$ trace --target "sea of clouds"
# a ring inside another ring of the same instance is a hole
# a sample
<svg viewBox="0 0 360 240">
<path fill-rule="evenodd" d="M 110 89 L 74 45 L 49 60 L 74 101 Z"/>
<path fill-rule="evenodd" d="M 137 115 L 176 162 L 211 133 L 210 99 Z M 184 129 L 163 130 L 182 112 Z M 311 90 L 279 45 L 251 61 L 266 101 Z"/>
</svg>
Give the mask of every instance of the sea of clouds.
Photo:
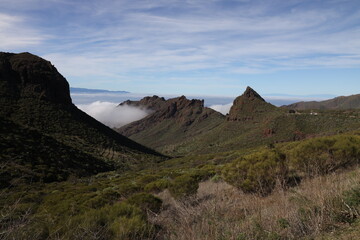
<svg viewBox="0 0 360 240">
<path fill-rule="evenodd" d="M 114 128 L 118 128 L 134 121 L 140 120 L 150 114 L 150 110 L 143 109 L 136 107 L 125 105 L 119 106 L 119 103 L 107 102 L 98 101 L 88 104 L 81 104 L 77 105 L 78 108 L 99 121 L 108 126 Z"/>
<path fill-rule="evenodd" d="M 119 106 L 120 103 L 126 100 L 130 100 L 134 101 L 139 100 L 146 96 L 152 96 L 152 94 L 115 93 L 111 92 L 97 93 L 73 93 L 71 95 L 73 101 L 77 107 L 104 124 L 110 127 L 117 128 L 141 119 L 145 117 L 151 113 L 151 111 L 137 107 L 126 105 Z M 235 97 L 205 96 L 188 96 L 188 99 L 204 99 L 205 106 L 213 109 L 225 115 L 229 112 Z M 306 96 L 265 96 L 265 100 L 277 106 L 285 105 L 300 101 L 318 100 L 322 100 L 326 98 L 326 96 L 322 97 Z M 167 99 L 178 96 L 172 95 L 164 96 Z"/>
</svg>

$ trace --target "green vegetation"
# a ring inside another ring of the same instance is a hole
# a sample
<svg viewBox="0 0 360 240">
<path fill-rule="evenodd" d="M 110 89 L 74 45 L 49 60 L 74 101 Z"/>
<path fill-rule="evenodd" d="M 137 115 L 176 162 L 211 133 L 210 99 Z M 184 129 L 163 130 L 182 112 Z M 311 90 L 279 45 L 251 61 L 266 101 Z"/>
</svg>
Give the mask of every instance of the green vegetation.
<svg viewBox="0 0 360 240">
<path fill-rule="evenodd" d="M 274 148 L 262 151 L 241 157 L 226 165 L 223 170 L 223 174 L 224 180 L 244 191 L 263 194 L 268 194 L 274 189 L 277 183 L 283 186 L 288 184 L 292 184 L 295 181 L 305 177 L 312 177 L 333 172 L 339 169 L 351 167 L 360 162 L 360 136 L 356 135 L 336 135 L 338 136 L 323 137 L 317 138 L 279 145 Z"/>
<path fill-rule="evenodd" d="M 338 136 L 326 137 L 308 140 L 300 143 L 293 149 L 291 150 L 290 157 L 293 167 L 297 169 L 307 176 L 312 176 L 320 174 L 324 174 L 335 171 L 335 170 L 359 163 L 360 157 L 360 136 L 342 135 Z"/>
<path fill-rule="evenodd" d="M 288 177 L 288 165 L 286 162 L 286 156 L 277 150 L 267 150 L 261 152 L 248 155 L 234 161 L 226 166 L 223 171 L 224 180 L 246 192 L 253 193 L 259 193 L 265 195 L 271 192 L 275 188 L 276 182 L 285 183 Z"/>
<path fill-rule="evenodd" d="M 359 225 L 360 209 L 360 173 L 358 168 L 360 159 L 360 112 L 356 110 L 342 111 L 318 111 L 316 116 L 309 111 L 289 113 L 264 102 L 253 90 L 243 95 L 258 98 L 252 104 L 244 106 L 248 101 L 242 97 L 238 98 L 238 109 L 225 121 L 224 116 L 216 115 L 209 117 L 211 111 L 202 109 L 202 101 L 183 101 L 185 111 L 178 116 L 176 123 L 167 119 L 133 136 L 168 153 L 185 156 L 170 159 L 120 135 L 78 110 L 71 102 L 66 81 L 50 63 L 28 53 L 18 55 L 1 53 L 0 59 L 0 239 L 210 239 L 314 239 L 318 237 L 327 237 L 328 232 L 339 232 L 339 237 L 360 236 L 358 232 L 350 229 Z M 174 116 L 177 105 L 172 102 L 169 117 Z"/>
</svg>

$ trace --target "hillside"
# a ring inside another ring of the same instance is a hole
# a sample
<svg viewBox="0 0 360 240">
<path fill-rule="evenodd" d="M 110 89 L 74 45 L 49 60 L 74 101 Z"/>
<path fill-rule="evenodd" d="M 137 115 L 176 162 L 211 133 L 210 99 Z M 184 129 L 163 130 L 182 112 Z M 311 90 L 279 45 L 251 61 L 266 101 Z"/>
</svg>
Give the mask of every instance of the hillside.
<svg viewBox="0 0 360 240">
<path fill-rule="evenodd" d="M 52 137 L 45 135 L 34 129 L 27 128 L 4 119 L 0 116 L 0 146 L 1 168 L 0 177 L 1 179 L 0 188 L 17 185 L 22 183 L 41 182 L 63 181 L 67 179 L 71 176 L 78 177 L 83 177 L 107 171 L 114 170 L 114 166 L 102 160 L 84 152 L 79 151 L 58 141 Z"/>
<path fill-rule="evenodd" d="M 50 150 L 41 158 L 46 162 L 46 154 L 50 162 L 56 159 L 57 155 L 52 156 L 51 152 L 61 152 L 62 148 L 66 152 L 63 158 L 63 165 L 73 165 L 72 161 L 84 161 L 78 167 L 91 164 L 95 161 L 104 163 L 104 167 L 100 167 L 95 171 L 108 170 L 110 165 L 114 168 L 123 170 L 137 167 L 155 161 L 160 161 L 162 158 L 160 154 L 133 141 L 115 132 L 97 121 L 78 109 L 72 103 L 69 91 L 69 85 L 65 78 L 61 75 L 51 63 L 47 61 L 29 53 L 14 54 L 10 53 L 0 53 L 0 117 L 14 126 L 20 126 L 27 130 L 20 133 L 8 132 L 2 132 L 2 138 L 11 137 L 17 134 L 23 139 L 29 138 L 29 144 L 37 145 L 32 135 L 44 136 L 43 147 L 47 146 Z M 16 145 L 19 155 L 24 154 L 28 146 L 22 148 Z M 46 167 L 44 171 L 50 170 Z M 6 157 L 1 159 L 5 161 Z"/>
<path fill-rule="evenodd" d="M 235 99 L 228 116 L 214 115 L 200 122 L 194 121 L 188 126 L 181 121 L 186 118 L 179 118 L 179 114 L 167 104 L 165 100 L 156 96 L 145 98 L 140 101 L 133 102 L 129 101 L 121 104 L 148 107 L 155 112 L 143 119 L 120 128 L 119 132 L 143 144 L 166 154 L 175 156 L 179 155 L 198 154 L 231 151 L 235 149 L 247 148 L 279 142 L 298 140 L 324 134 L 328 135 L 335 134 L 341 131 L 349 131 L 360 127 L 359 111 L 321 111 L 315 115 L 307 111 L 295 113 L 284 108 L 280 108 L 268 103 L 252 88 L 248 87 L 243 94 Z M 197 103 L 187 105 L 187 112 L 196 113 L 198 108 L 201 104 L 198 100 Z M 174 116 L 167 118 L 162 118 L 171 110 L 175 112 Z M 172 102 L 181 100 L 181 97 L 167 101 Z"/>
<path fill-rule="evenodd" d="M 335 110 L 356 109 L 360 109 L 360 94 L 355 95 L 347 96 L 342 96 L 327 100 L 323 101 L 318 101 L 300 102 L 294 103 L 283 107 L 285 107 L 290 109 L 301 110 L 309 110 L 313 109 L 313 110 L 317 109 L 326 110 Z"/>
<path fill-rule="evenodd" d="M 155 112 L 142 119 L 117 129 L 118 132 L 126 136 L 145 145 L 167 153 L 163 146 L 169 146 L 178 144 L 193 138 L 206 132 L 210 131 L 224 121 L 225 116 L 209 108 L 204 107 L 204 102 L 200 100 L 190 100 L 183 96 L 166 100 L 157 96 L 147 97 L 139 101 L 128 101 L 121 103 L 122 105 L 126 104 L 146 108 Z"/>
<path fill-rule="evenodd" d="M 167 100 L 157 96 L 147 97 L 139 101 L 125 101 L 121 105 L 130 105 L 154 111 L 144 119 L 125 126 L 119 130 L 142 143 L 174 156 L 187 155 L 170 159 L 119 134 L 77 109 L 72 103 L 67 82 L 49 62 L 28 53 L 18 54 L 1 53 L 0 61 L 0 239 L 39 240 L 62 239 L 90 239 L 97 240 L 118 239 L 171 240 L 260 239 L 358 239 L 360 211 L 360 110 L 347 110 L 291 111 L 268 104 L 253 88 L 248 87 L 243 94 L 236 98 L 229 114 L 225 116 L 204 106 L 201 100 L 190 100 L 183 96 Z"/>
</svg>

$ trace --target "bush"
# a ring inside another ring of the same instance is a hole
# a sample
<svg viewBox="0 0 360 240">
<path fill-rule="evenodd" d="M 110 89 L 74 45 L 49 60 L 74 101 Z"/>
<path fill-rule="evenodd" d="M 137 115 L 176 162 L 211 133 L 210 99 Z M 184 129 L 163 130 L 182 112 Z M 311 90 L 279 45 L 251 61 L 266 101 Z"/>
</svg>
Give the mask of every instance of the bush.
<svg viewBox="0 0 360 240">
<path fill-rule="evenodd" d="M 140 185 L 142 186 L 154 181 L 162 177 L 159 175 L 144 175 L 140 177 L 139 177 L 136 182 Z"/>
<path fill-rule="evenodd" d="M 113 205 L 107 205 L 99 209 L 92 209 L 81 215 L 76 216 L 71 219 L 71 223 L 68 230 L 65 232 L 66 238 L 71 239 L 140 239 L 152 235 L 155 229 L 152 225 L 148 223 L 145 215 L 142 210 L 134 205 L 123 202 L 121 203 L 117 203 Z"/>
<path fill-rule="evenodd" d="M 156 213 L 160 212 L 160 211 L 162 204 L 162 200 L 150 194 L 146 193 L 140 193 L 132 195 L 130 198 L 128 198 L 126 202 L 130 204 L 134 205 L 145 211 L 148 210 L 149 210 Z"/>
<path fill-rule="evenodd" d="M 274 188 L 278 180 L 284 184 L 288 177 L 288 167 L 285 155 L 276 150 L 264 150 L 264 151 L 245 156 L 240 158 L 225 166 L 223 170 L 223 177 L 225 181 L 247 193 L 260 193 L 261 195 L 265 195 L 271 192 Z"/>
<path fill-rule="evenodd" d="M 328 173 L 344 167 L 350 166 L 358 162 L 360 158 L 360 137 L 356 136 L 348 136 L 340 135 L 340 136 L 316 138 L 305 141 L 296 146 L 290 153 L 291 164 L 305 176 L 314 176 Z"/>
<path fill-rule="evenodd" d="M 153 192 L 157 193 L 160 192 L 165 189 L 169 187 L 170 183 L 171 182 L 167 179 L 162 178 L 152 182 L 148 183 L 144 188 L 145 191 L 149 192 Z"/>
<path fill-rule="evenodd" d="M 169 190 L 172 196 L 177 199 L 181 199 L 187 197 L 196 193 L 199 185 L 199 181 L 190 175 L 186 174 L 177 177 L 174 179 L 169 187 Z"/>
</svg>

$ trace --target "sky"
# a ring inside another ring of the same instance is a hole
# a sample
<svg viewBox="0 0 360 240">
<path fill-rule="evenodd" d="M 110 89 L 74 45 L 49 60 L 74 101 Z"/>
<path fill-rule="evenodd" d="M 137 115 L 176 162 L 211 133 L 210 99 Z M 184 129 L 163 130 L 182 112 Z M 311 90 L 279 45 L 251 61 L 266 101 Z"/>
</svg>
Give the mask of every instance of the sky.
<svg viewBox="0 0 360 240">
<path fill-rule="evenodd" d="M 77 87 L 112 90 L 122 90 L 137 93 L 172 94 L 177 95 L 239 96 L 245 89 L 249 85 L 261 94 L 270 95 L 319 95 L 323 94 L 340 95 L 360 94 L 360 0 L 227 0 L 34 0 L 0 0 L 0 51 L 17 52 L 30 52 L 51 61 L 66 78 L 72 87 Z"/>
</svg>

